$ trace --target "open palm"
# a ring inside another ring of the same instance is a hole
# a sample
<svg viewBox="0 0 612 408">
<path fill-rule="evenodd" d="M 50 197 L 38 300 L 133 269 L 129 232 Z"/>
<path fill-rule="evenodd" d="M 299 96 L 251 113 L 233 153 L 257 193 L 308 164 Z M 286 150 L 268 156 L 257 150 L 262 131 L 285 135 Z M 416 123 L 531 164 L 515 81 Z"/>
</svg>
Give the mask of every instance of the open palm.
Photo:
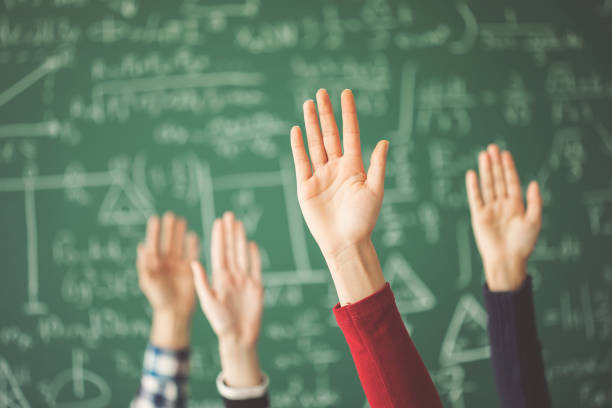
<svg viewBox="0 0 612 408">
<path fill-rule="evenodd" d="M 527 259 L 534 249 L 541 226 L 541 199 L 537 183 L 532 182 L 527 191 L 527 209 L 524 205 L 519 178 L 511 154 L 506 151 L 501 154 L 497 145 L 490 145 L 487 151 L 482 151 L 479 157 L 480 189 L 478 185 L 478 177 L 475 172 L 469 171 L 466 176 L 466 182 L 474 232 L 477 244 L 482 257 L 489 285 L 500 285 L 506 290 L 516 288 L 524 278 Z"/>
<path fill-rule="evenodd" d="M 195 292 L 190 270 L 190 263 L 198 258 L 198 252 L 199 242 L 196 235 L 192 233 L 186 234 L 186 223 L 184 219 L 180 218 L 169 212 L 164 215 L 162 222 L 156 215 L 150 218 L 147 225 L 146 242 L 138 246 L 138 260 L 139 282 L 141 288 L 155 311 L 169 311 L 178 315 L 187 317 L 191 315 L 195 301 Z"/>
<path fill-rule="evenodd" d="M 353 244 L 369 237 L 375 225 L 383 199 L 385 166 L 388 142 L 382 141 L 377 145 L 372 155 L 370 167 L 367 174 L 364 169 L 361 151 L 359 129 L 353 93 L 346 89 L 342 94 L 341 102 L 342 108 L 344 153 L 342 149 L 339 134 L 330 100 L 326 91 L 320 89 L 317 93 L 317 102 L 319 110 L 320 125 L 314 102 L 310 99 L 304 103 L 304 117 L 310 157 L 306 153 L 300 127 L 292 128 L 291 136 L 292 148 L 296 171 L 299 203 L 307 224 L 324 255 L 332 255 L 341 250 L 343 246 Z"/>
<path fill-rule="evenodd" d="M 192 263 L 195 284 L 201 306 L 213 330 L 220 339 L 230 338 L 244 345 L 252 345 L 256 343 L 259 333 L 263 309 L 263 288 L 261 278 L 261 264 L 258 246 L 253 242 L 247 243 L 246 234 L 242 223 L 235 220 L 233 214 L 227 212 L 222 220 L 217 219 L 213 226 L 211 250 L 213 271 L 212 276 L 212 285 L 209 284 L 206 273 L 199 262 Z"/>
</svg>

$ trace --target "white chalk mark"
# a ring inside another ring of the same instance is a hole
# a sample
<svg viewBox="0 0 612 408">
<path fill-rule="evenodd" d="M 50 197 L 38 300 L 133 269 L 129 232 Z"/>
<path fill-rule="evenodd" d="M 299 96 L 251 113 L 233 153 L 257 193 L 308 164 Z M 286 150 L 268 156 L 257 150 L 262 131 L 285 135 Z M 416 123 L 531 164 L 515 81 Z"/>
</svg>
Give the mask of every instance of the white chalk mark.
<svg viewBox="0 0 612 408">
<path fill-rule="evenodd" d="M 52 381 L 49 389 L 50 405 L 55 408 L 99 408 L 108 407 L 112 396 L 112 392 L 106 381 L 99 375 L 83 368 L 84 356 L 82 351 L 73 351 L 73 356 L 72 367 L 59 373 Z M 94 395 L 88 395 L 95 391 Z M 59 401 L 61 394 L 62 400 Z"/>
<path fill-rule="evenodd" d="M 573 325 L 573 317 L 571 305 L 571 300 L 569 292 L 563 292 L 560 296 L 560 307 L 562 319 L 562 327 L 565 329 L 571 329 Z"/>
<path fill-rule="evenodd" d="M 281 172 L 277 171 L 272 172 L 248 173 L 214 177 L 213 179 L 215 191 L 233 189 L 263 187 L 277 187 L 283 185 L 283 180 Z"/>
<path fill-rule="evenodd" d="M 213 187 L 212 179 L 208 163 L 202 164 L 198 162 L 196 168 L 196 176 L 197 184 L 200 200 L 200 212 L 202 227 L 204 238 L 204 248 L 210 248 L 211 243 L 209 231 L 215 219 L 215 209 Z M 212 270 L 212 266 L 210 257 L 205 257 L 208 270 Z"/>
<path fill-rule="evenodd" d="M 465 29 L 462 38 L 448 45 L 452 53 L 459 54 L 465 54 L 471 50 L 476 42 L 478 35 L 478 23 L 474 14 L 466 3 L 461 2 L 457 4 L 457 10 L 465 23 Z"/>
<path fill-rule="evenodd" d="M 594 125 L 596 132 L 600 137 L 603 143 L 605 149 L 609 156 L 612 156 L 612 135 L 609 130 L 605 128 L 605 126 L 601 123 L 596 123 L 598 124 Z"/>
<path fill-rule="evenodd" d="M 60 68 L 63 64 L 63 60 L 58 56 L 51 56 L 44 61 L 41 65 L 29 73 L 12 85 L 7 89 L 0 93 L 0 106 L 2 106 L 27 89 L 46 75 Z"/>
<path fill-rule="evenodd" d="M 416 195 L 408 194 L 404 191 L 400 189 L 390 189 L 385 191 L 384 200 L 383 198 L 385 204 L 399 203 L 412 202 L 418 202 Z"/>
<path fill-rule="evenodd" d="M 608 202 L 612 202 L 612 190 L 593 190 L 595 191 L 590 191 L 583 193 L 583 200 L 585 204 L 595 204 Z"/>
<path fill-rule="evenodd" d="M 130 94 L 146 92 L 160 91 L 172 89 L 215 88 L 223 86 L 256 86 L 261 84 L 264 79 L 264 75 L 257 73 L 233 72 L 223 72 L 219 73 L 192 74 L 121 80 L 115 80 L 102 82 L 94 86 L 92 93 L 92 103 L 98 113 L 99 111 L 102 119 L 104 116 L 104 95 L 109 94 Z"/>
<path fill-rule="evenodd" d="M 73 386 L 73 391 L 75 396 L 80 399 L 84 398 L 85 394 L 84 375 L 83 371 L 84 359 L 83 351 L 77 349 L 72 351 L 73 366 L 72 364 Z"/>
<path fill-rule="evenodd" d="M 548 24 L 542 24 L 538 23 L 530 24 L 504 23 L 487 23 L 481 25 L 481 32 L 483 36 L 517 37 L 549 37 L 554 36 L 555 32 L 553 27 Z"/>
<path fill-rule="evenodd" d="M 35 192 L 40 190 L 73 188 L 78 187 L 106 186 L 125 178 L 119 173 L 84 173 L 76 177 L 72 174 L 41 176 L 27 176 L 20 178 L 12 178 L 0 179 L 0 192 L 24 192 L 25 222 L 26 226 L 27 256 L 28 299 L 24 305 L 25 313 L 31 315 L 44 314 L 47 310 L 46 305 L 39 301 L 39 278 L 37 225 Z"/>
<path fill-rule="evenodd" d="M 127 225 L 144 224 L 149 216 L 155 212 L 153 205 L 142 193 L 140 193 L 134 184 L 123 180 L 122 184 L 117 182 L 112 184 L 100 207 L 98 214 L 98 219 L 101 225 Z"/>
<path fill-rule="evenodd" d="M 463 218 L 458 221 L 456 225 L 456 239 L 458 251 L 459 275 L 457 281 L 457 289 L 463 289 L 468 286 L 472 278 L 472 269 L 471 248 L 470 241 L 471 243 L 471 238 L 469 230 L 469 222 Z"/>
<path fill-rule="evenodd" d="M 330 280 L 329 277 L 329 272 L 326 270 L 297 270 L 293 271 L 273 271 L 265 273 L 263 279 L 264 286 L 298 286 L 310 284 L 328 284 Z"/>
<path fill-rule="evenodd" d="M 581 295 L 582 307 L 584 316 L 585 328 L 586 335 L 589 340 L 593 339 L 595 335 L 595 324 L 593 311 L 592 306 L 591 296 L 590 289 L 587 284 L 583 284 L 581 291 Z"/>
<path fill-rule="evenodd" d="M 57 189 L 83 187 L 98 187 L 111 185 L 114 181 L 119 180 L 123 177 L 117 173 L 105 172 L 95 172 L 91 173 L 83 173 L 79 180 L 78 184 L 69 182 L 71 179 L 65 175 L 52 175 L 27 177 L 27 183 L 31 183 L 31 188 L 35 190 Z M 0 180 L 0 192 L 24 191 L 26 188 L 26 178 L 4 178 Z"/>
<path fill-rule="evenodd" d="M 46 306 L 39 302 L 39 280 L 38 257 L 38 251 L 37 222 L 36 213 L 35 192 L 32 186 L 28 182 L 24 193 L 27 252 L 27 267 L 28 289 L 28 300 L 25 306 L 25 312 L 28 314 L 39 314 L 46 312 Z"/>
<path fill-rule="evenodd" d="M 262 84 L 264 77 L 261 73 L 233 72 L 222 72 L 220 73 L 203 73 L 157 77 L 106 81 L 96 84 L 93 90 L 94 95 L 100 97 L 105 94 L 113 94 L 134 93 L 156 91 L 172 89 L 181 89 L 205 87 L 238 86 L 256 86 Z"/>
<path fill-rule="evenodd" d="M 392 254 L 388 258 L 384 265 L 384 272 L 395 294 L 398 308 L 401 314 L 410 313 L 415 313 L 429 310 L 435 307 L 436 303 L 436 299 L 431 291 L 402 256 L 398 254 Z"/>
<path fill-rule="evenodd" d="M 55 138 L 59 135 L 61 127 L 58 121 L 53 120 L 39 123 L 22 123 L 4 124 L 0 125 L 0 138 L 25 138 L 46 137 Z"/>
<path fill-rule="evenodd" d="M 184 3 L 181 9 L 184 14 L 193 17 L 207 17 L 216 18 L 239 17 L 253 17 L 258 14 L 260 7 L 260 0 L 246 0 L 241 4 L 233 4 L 226 1 L 224 3 L 212 4 L 194 4 L 194 2 L 188 2 Z"/>
<path fill-rule="evenodd" d="M 416 66 L 411 63 L 405 63 L 402 70 L 399 107 L 399 127 L 396 135 L 403 140 L 408 140 L 412 139 L 414 110 L 414 104 L 416 85 Z"/>
<path fill-rule="evenodd" d="M 294 173 L 292 169 L 292 165 L 287 157 L 283 157 L 280 162 L 282 182 L 283 182 L 283 189 L 288 220 L 288 224 L 293 256 L 297 270 L 306 270 L 310 269 L 310 262 L 308 254 L 306 239 L 302 218 L 297 199 L 297 190 Z"/>
<path fill-rule="evenodd" d="M 9 364 L 4 358 L 0 357 L 0 407 L 11 408 L 31 408 L 23 393 Z"/>
<path fill-rule="evenodd" d="M 490 354 L 490 348 L 487 337 L 487 313 L 471 294 L 465 294 L 460 299 L 451 319 L 441 347 L 440 358 L 440 363 L 445 366 L 489 358 Z"/>
</svg>

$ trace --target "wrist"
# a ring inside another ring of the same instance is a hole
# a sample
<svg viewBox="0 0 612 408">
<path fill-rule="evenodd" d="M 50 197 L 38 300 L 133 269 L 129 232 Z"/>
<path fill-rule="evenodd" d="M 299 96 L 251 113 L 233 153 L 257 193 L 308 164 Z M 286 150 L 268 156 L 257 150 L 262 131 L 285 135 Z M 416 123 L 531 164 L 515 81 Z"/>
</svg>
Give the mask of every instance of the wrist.
<svg viewBox="0 0 612 408">
<path fill-rule="evenodd" d="M 483 264 L 487 285 L 490 291 L 495 292 L 505 292 L 518 290 L 522 285 L 526 279 L 527 259 L 506 259 L 484 260 L 483 258 Z"/>
<path fill-rule="evenodd" d="M 224 382 L 230 387 L 235 388 L 239 388 L 252 387 L 261 384 L 262 379 L 262 375 L 258 358 L 256 343 L 249 343 L 245 344 L 240 341 L 240 339 L 233 336 L 219 337 L 219 350 Z"/>
<path fill-rule="evenodd" d="M 385 284 L 385 280 L 382 271 L 374 246 L 369 237 L 362 241 L 347 244 L 339 250 L 332 254 L 325 256 L 326 261 L 329 268 L 342 306 L 359 301 L 377 292 L 383 288 Z"/>
<path fill-rule="evenodd" d="M 191 314 L 182 313 L 171 310 L 154 310 L 153 315 L 150 339 L 151 344 L 161 348 L 175 350 L 179 350 L 187 348 L 190 342 Z"/>
</svg>

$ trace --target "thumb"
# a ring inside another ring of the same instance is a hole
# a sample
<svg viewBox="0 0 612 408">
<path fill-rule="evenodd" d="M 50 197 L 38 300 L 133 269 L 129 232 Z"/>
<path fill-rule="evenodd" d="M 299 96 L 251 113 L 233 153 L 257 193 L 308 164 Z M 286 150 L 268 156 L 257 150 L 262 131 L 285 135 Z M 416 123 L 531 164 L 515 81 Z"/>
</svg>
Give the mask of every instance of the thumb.
<svg viewBox="0 0 612 408">
<path fill-rule="evenodd" d="M 541 225 L 542 207 L 542 200 L 540 191 L 538 183 L 533 180 L 529 185 L 527 191 L 527 204 L 526 217 L 527 221 L 535 225 Z"/>
<path fill-rule="evenodd" d="M 199 261 L 192 261 L 191 264 L 196 292 L 203 308 L 211 302 L 214 297 L 212 290 L 209 284 L 206 272 Z"/>
<path fill-rule="evenodd" d="M 372 154 L 367 175 L 367 183 L 372 190 L 378 194 L 382 194 L 384 190 L 384 183 L 387 154 L 389 146 L 389 142 L 385 140 L 380 140 L 376 146 Z"/>
</svg>

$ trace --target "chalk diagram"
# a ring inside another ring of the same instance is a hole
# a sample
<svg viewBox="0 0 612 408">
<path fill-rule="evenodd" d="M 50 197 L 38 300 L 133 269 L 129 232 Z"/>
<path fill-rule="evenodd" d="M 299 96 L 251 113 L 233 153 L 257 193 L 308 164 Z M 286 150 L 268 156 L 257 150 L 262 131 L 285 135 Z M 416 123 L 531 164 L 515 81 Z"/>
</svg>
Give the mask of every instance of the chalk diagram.
<svg viewBox="0 0 612 408">
<path fill-rule="evenodd" d="M 26 175 L 20 178 L 8 178 L 0 179 L 0 192 L 23 192 L 24 196 L 27 263 L 27 300 L 24 307 L 26 314 L 35 315 L 47 313 L 47 305 L 40 300 L 39 289 L 38 240 L 36 192 L 44 190 L 63 190 L 88 187 L 110 187 L 102 204 L 99 215 L 100 221 L 103 225 L 111 225 L 144 223 L 148 214 L 152 213 L 152 205 L 148 202 L 143 194 L 139 193 L 123 174 L 115 172 L 96 172 L 76 174 L 70 171 L 65 174 L 40 176 Z"/>
<path fill-rule="evenodd" d="M 436 304 L 436 298 L 427 286 L 423 282 L 404 258 L 400 255 L 396 253 L 389 256 L 384 266 L 384 270 L 390 284 L 393 289 L 399 311 L 403 314 L 408 313 L 416 313 L 432 309 Z"/>
<path fill-rule="evenodd" d="M 7 408 L 31 408 L 25 397 L 8 363 L 4 358 L 0 357 L 0 406 Z"/>
<path fill-rule="evenodd" d="M 111 399 L 112 394 L 110 388 L 105 380 L 97 374 L 88 370 L 84 369 L 84 363 L 86 356 L 82 350 L 76 349 L 72 353 L 72 367 L 59 373 L 55 378 L 50 385 L 49 396 L 50 407 L 59 408 L 98 408 L 107 407 Z"/>
<path fill-rule="evenodd" d="M 471 294 L 466 294 L 461 297 L 453 314 L 443 341 L 439 358 L 441 365 L 445 366 L 462 363 L 480 360 L 489 358 L 490 354 L 490 348 L 487 335 L 487 315 L 485 310 Z"/>
</svg>

